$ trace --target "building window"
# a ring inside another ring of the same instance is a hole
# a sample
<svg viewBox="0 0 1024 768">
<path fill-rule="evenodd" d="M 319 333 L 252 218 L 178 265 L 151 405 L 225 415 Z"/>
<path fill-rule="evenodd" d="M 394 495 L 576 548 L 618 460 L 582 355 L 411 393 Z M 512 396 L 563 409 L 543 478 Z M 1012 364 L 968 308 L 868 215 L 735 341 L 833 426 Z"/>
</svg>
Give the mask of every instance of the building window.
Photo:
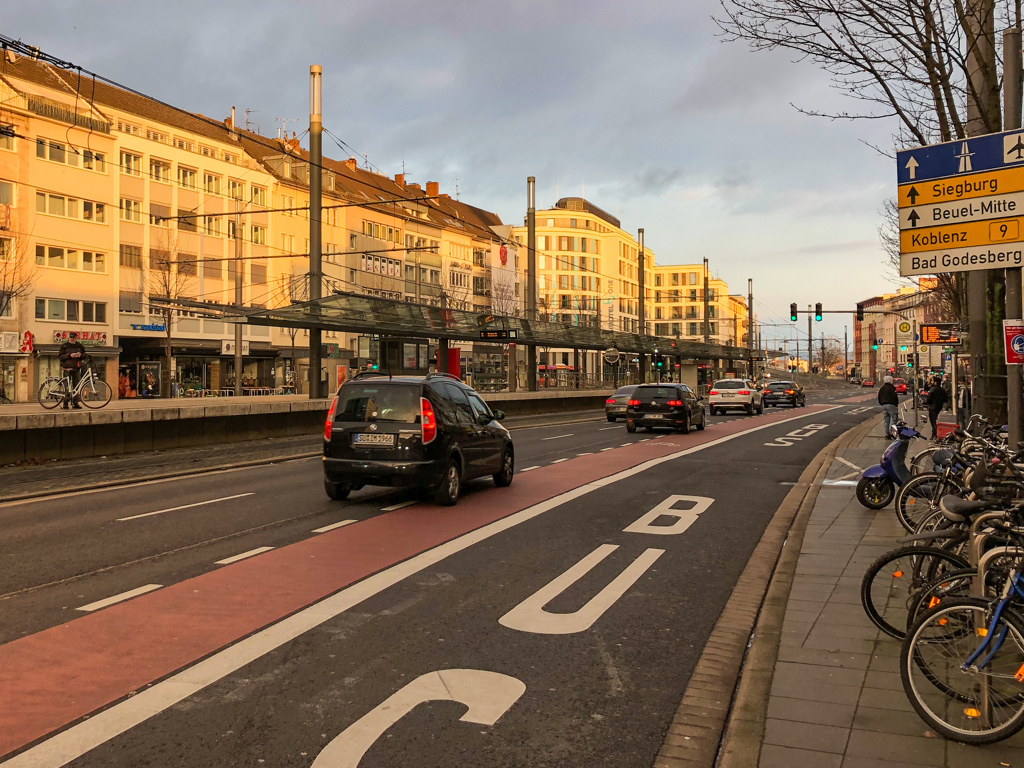
<svg viewBox="0 0 1024 768">
<path fill-rule="evenodd" d="M 35 303 L 35 319 L 91 323 L 106 323 L 106 303 L 98 302 L 43 298 L 36 298 Z"/>
<path fill-rule="evenodd" d="M 215 259 L 203 261 L 203 277 L 209 279 L 222 279 L 222 262 Z"/>
<path fill-rule="evenodd" d="M 120 156 L 120 164 L 121 172 L 128 175 L 141 176 L 142 156 L 125 151 L 121 151 Z"/>
<path fill-rule="evenodd" d="M 35 254 L 35 264 L 51 268 L 69 269 L 96 272 L 106 272 L 106 258 L 104 253 L 92 251 L 82 251 L 81 255 L 77 250 L 54 246 L 36 245 Z"/>
<path fill-rule="evenodd" d="M 194 151 L 194 145 L 190 140 L 179 137 L 175 137 L 172 143 L 176 148 L 181 149 L 187 151 Z"/>
<path fill-rule="evenodd" d="M 252 264 L 250 268 L 251 283 L 254 285 L 265 285 L 267 281 L 267 266 L 262 264 Z"/>
<path fill-rule="evenodd" d="M 117 123 L 117 131 L 130 135 L 141 135 L 141 128 L 136 125 L 124 122 L 119 120 Z"/>
<path fill-rule="evenodd" d="M 105 204 L 88 201 L 83 201 L 82 216 L 85 221 L 93 221 L 97 223 L 105 223 Z"/>
<path fill-rule="evenodd" d="M 190 168 L 178 165 L 178 183 L 180 187 L 193 190 L 197 189 L 197 179 L 198 175 L 195 169 Z"/>
<path fill-rule="evenodd" d="M 14 150 L 15 128 L 12 124 L 0 124 L 0 149 L 10 150 Z"/>
<path fill-rule="evenodd" d="M 236 239 L 238 235 L 237 232 L 237 224 L 235 219 L 229 219 L 227 223 L 226 233 L 229 239 Z"/>
<path fill-rule="evenodd" d="M 163 183 L 170 183 L 171 166 L 170 162 L 157 159 L 150 159 L 150 175 L 152 180 Z"/>
<path fill-rule="evenodd" d="M 105 254 L 101 252 L 82 251 L 82 270 L 102 273 L 106 272 L 106 263 Z"/>
<path fill-rule="evenodd" d="M 91 170 L 100 173 L 105 173 L 105 154 L 89 150 L 83 150 L 82 167 L 87 170 Z"/>
<path fill-rule="evenodd" d="M 10 292 L 0 291 L 0 318 L 13 318 L 14 300 Z"/>
<path fill-rule="evenodd" d="M 150 203 L 149 218 L 150 225 L 160 227 L 169 228 L 171 224 L 171 210 L 168 206 L 155 203 Z"/>
<path fill-rule="evenodd" d="M 206 193 L 216 195 L 221 195 L 221 184 L 222 180 L 220 176 L 218 175 L 206 173 L 204 176 L 204 188 Z"/>
<path fill-rule="evenodd" d="M 698 336 L 698 324 L 695 322 L 689 322 L 688 325 L 688 335 L 693 336 Z"/>
<path fill-rule="evenodd" d="M 178 253 L 177 256 L 177 270 L 180 275 L 193 277 L 197 275 L 197 262 L 198 256 L 195 254 Z"/>
<path fill-rule="evenodd" d="M 146 138 L 161 143 L 169 143 L 167 134 L 151 129 L 146 129 Z"/>
<path fill-rule="evenodd" d="M 14 257 L 14 242 L 12 238 L 8 237 L 0 237 L 0 261 L 8 261 Z"/>
<path fill-rule="evenodd" d="M 141 314 L 143 302 L 143 293 L 140 291 L 129 291 L 121 290 L 119 293 L 119 312 L 126 313 Z"/>
<path fill-rule="evenodd" d="M 36 192 L 36 213 L 51 215 L 100 223 L 105 223 L 105 205 L 101 203 L 95 203 L 91 201 L 83 201 L 73 198 L 41 192 Z M 2 187 L 0 187 L 0 202 L 2 202 Z"/>
<path fill-rule="evenodd" d="M 208 235 L 219 237 L 221 234 L 221 218 L 217 216 L 204 216 L 204 233 Z"/>
<path fill-rule="evenodd" d="M 142 265 L 142 247 L 124 244 L 121 244 L 119 251 L 119 262 L 120 266 L 130 268 L 141 269 Z"/>
<path fill-rule="evenodd" d="M 692 272 L 694 273 L 689 273 L 689 285 L 696 285 L 697 283 L 698 273 Z"/>
<path fill-rule="evenodd" d="M 253 244 L 266 245 L 266 235 L 267 231 L 265 227 L 253 225 L 252 228 L 252 240 Z"/>
<path fill-rule="evenodd" d="M 126 221 L 137 222 L 141 222 L 142 214 L 142 203 L 138 201 L 122 198 L 120 202 L 121 219 Z"/>
<path fill-rule="evenodd" d="M 7 181 L 0 181 L 0 205 L 14 205 L 14 183 Z"/>
<path fill-rule="evenodd" d="M 254 204 L 265 207 L 267 198 L 267 192 L 266 188 L 253 185 L 251 189 L 251 202 Z"/>
<path fill-rule="evenodd" d="M 242 200 L 244 197 L 244 182 L 234 179 L 229 179 L 228 184 L 228 195 L 231 199 L 238 200 Z"/>
<path fill-rule="evenodd" d="M 178 215 L 177 220 L 179 230 L 191 232 L 197 232 L 197 216 L 188 210 L 179 208 L 177 212 Z"/>
</svg>

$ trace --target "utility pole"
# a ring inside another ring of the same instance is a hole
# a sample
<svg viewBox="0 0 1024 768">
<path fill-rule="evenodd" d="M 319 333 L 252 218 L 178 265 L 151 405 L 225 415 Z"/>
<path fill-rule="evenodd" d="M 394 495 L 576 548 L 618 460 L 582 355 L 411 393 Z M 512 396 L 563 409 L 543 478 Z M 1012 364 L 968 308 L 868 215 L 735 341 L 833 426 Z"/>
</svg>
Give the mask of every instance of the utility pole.
<svg viewBox="0 0 1024 768">
<path fill-rule="evenodd" d="M 1004 102 L 1004 130 L 1020 129 L 1022 120 L 1022 57 L 1021 4 L 1019 0 L 1016 4 L 1016 26 L 1003 32 L 1004 69 L 1003 74 Z M 1010 446 L 1016 446 L 1024 437 L 1024 426 L 1022 422 L 1022 390 L 1022 374 L 1020 365 L 1008 365 L 1007 370 L 1007 410 L 1009 433 L 1008 438 Z M 1022 317 L 1022 272 L 1020 268 L 1005 269 L 1006 296 L 1005 318 L 1018 319 Z M 954 366 L 951 377 L 954 393 L 957 385 L 957 371 Z"/>
<path fill-rule="evenodd" d="M 243 276 L 244 264 L 242 256 L 242 239 L 243 229 L 241 211 L 241 201 L 236 201 L 234 283 L 235 303 L 241 312 L 243 305 Z M 240 322 L 235 324 L 234 337 L 234 396 L 242 397 L 243 338 L 243 326 Z"/>
<path fill-rule="evenodd" d="M 807 321 L 808 325 L 808 345 L 807 349 L 808 369 L 807 373 L 810 377 L 813 357 L 813 331 L 812 329 L 813 313 L 812 305 L 808 304 L 808 311 Z"/>
<path fill-rule="evenodd" d="M 321 244 L 322 228 L 321 224 L 322 208 L 322 121 L 321 90 L 322 66 L 310 65 L 310 117 L 309 124 L 310 146 L 310 201 L 309 220 L 310 226 L 309 245 L 309 300 L 317 303 L 322 297 L 322 253 Z M 309 331 L 309 399 L 318 399 L 326 395 L 321 389 L 321 329 L 311 327 Z M 319 306 L 313 305 L 312 314 L 319 314 Z"/>
<path fill-rule="evenodd" d="M 753 297 L 752 278 L 748 278 L 748 286 L 747 317 L 748 325 L 747 344 L 748 348 L 753 349 L 754 345 L 755 332 L 753 316 Z M 749 368 L 749 376 L 753 379 L 755 375 L 754 366 L 754 354 L 752 350 L 750 355 Z"/>
<path fill-rule="evenodd" d="M 844 380 L 849 380 L 849 364 L 848 341 L 848 326 L 844 326 Z"/>
<path fill-rule="evenodd" d="M 705 256 L 703 260 L 704 275 L 703 286 L 703 333 L 705 345 L 710 345 L 711 341 L 709 314 L 709 275 L 708 260 Z M 713 379 L 717 378 L 717 363 L 712 365 L 710 378 Z M 709 356 L 708 362 L 713 363 Z"/>
<path fill-rule="evenodd" d="M 527 180 L 527 282 L 526 289 L 527 311 L 527 320 L 530 325 L 537 321 L 537 273 L 536 240 L 535 179 L 531 175 Z M 529 344 L 526 349 L 527 387 L 527 391 L 537 391 L 537 352 L 535 344 Z"/>
<path fill-rule="evenodd" d="M 644 228 L 638 228 L 638 254 L 639 306 L 638 310 L 639 320 L 639 333 L 641 337 L 646 336 L 645 285 L 645 261 L 644 238 Z M 639 355 L 640 379 L 642 383 L 647 381 L 649 361 L 648 356 L 641 350 Z"/>
<path fill-rule="evenodd" d="M 1005 289 L 1005 275 L 1002 270 L 971 270 L 967 276 L 969 343 L 974 410 L 999 424 L 1005 415 L 1006 373 L 1000 332 L 1006 306 L 1000 299 Z M 966 0 L 964 13 L 965 39 L 976 41 L 967 47 L 967 68 L 968 74 L 966 135 L 970 137 L 983 135 L 998 130 L 1002 123 L 994 37 L 995 0 Z"/>
</svg>

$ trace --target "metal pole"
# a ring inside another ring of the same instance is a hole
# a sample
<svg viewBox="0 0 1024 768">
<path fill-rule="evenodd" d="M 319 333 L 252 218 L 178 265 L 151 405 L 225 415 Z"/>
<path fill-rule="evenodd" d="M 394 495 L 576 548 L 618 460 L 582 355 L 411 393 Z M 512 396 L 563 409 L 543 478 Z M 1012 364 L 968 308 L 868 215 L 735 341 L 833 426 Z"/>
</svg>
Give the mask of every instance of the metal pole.
<svg viewBox="0 0 1024 768">
<path fill-rule="evenodd" d="M 704 275 L 703 286 L 703 333 L 705 345 L 710 345 L 711 341 L 710 336 L 709 303 L 709 272 L 708 259 L 704 257 L 703 262 Z M 711 380 L 717 378 L 717 362 L 708 357 L 708 362 L 711 366 Z"/>
<path fill-rule="evenodd" d="M 1003 34 L 1004 66 L 1003 82 L 1004 94 L 1004 131 L 1021 128 L 1022 88 L 1022 41 L 1020 23 L 1018 18 L 1018 26 L 1005 30 Z M 1009 436 L 1009 445 L 1016 446 L 1024 437 L 1022 425 L 1022 402 L 1024 395 L 1022 384 L 1021 365 L 1007 365 L 1007 405 Z M 1022 273 L 1020 267 L 1005 270 L 1006 291 L 1005 300 L 1006 304 L 1005 317 L 1011 319 L 1022 318 Z M 955 392 L 957 372 L 954 368 L 952 375 L 952 381 Z M 1019 15 L 1020 4 L 1018 0 L 1017 7 Z"/>
<path fill-rule="evenodd" d="M 641 337 L 647 335 L 646 324 L 645 297 L 645 261 L 644 238 L 644 228 L 638 228 L 638 276 L 639 286 L 638 290 L 639 300 L 638 314 L 639 318 L 639 333 Z M 641 382 L 646 382 L 649 369 L 649 360 L 647 355 L 641 350 L 639 354 L 639 369 Z"/>
<path fill-rule="evenodd" d="M 747 319 L 748 323 L 747 348 L 753 350 L 755 333 L 753 317 L 753 296 L 752 279 L 748 277 L 748 294 Z M 749 366 L 749 374 L 752 379 L 755 377 L 754 364 L 754 355 L 752 350 L 750 355 Z"/>
<path fill-rule="evenodd" d="M 310 230 L 309 265 L 309 298 L 311 302 L 322 298 L 322 253 L 321 249 L 322 183 L 322 123 L 321 90 L 322 68 L 318 65 L 310 65 L 310 119 L 309 124 L 310 146 L 310 199 L 309 222 Z M 309 328 L 309 399 L 317 399 L 326 395 L 321 389 L 321 328 Z M 313 313 L 318 313 L 318 308 L 314 306 Z"/>
<path fill-rule="evenodd" d="M 536 240 L 535 179 L 531 175 L 527 180 L 527 282 L 526 289 L 527 311 L 527 319 L 530 324 L 537 322 L 537 273 Z M 526 346 L 527 391 L 537 391 L 537 351 L 535 345 L 531 344 Z"/>
<path fill-rule="evenodd" d="M 808 322 L 808 348 L 807 346 L 808 369 L 807 373 L 810 377 L 813 355 L 813 337 L 812 322 L 813 318 L 812 311 L 812 307 L 809 303 L 808 308 L 807 324 Z"/>
<path fill-rule="evenodd" d="M 915 363 L 915 367 L 919 365 L 918 354 L 917 328 L 916 309 L 915 309 L 915 316 L 912 320 L 912 359 Z M 912 386 L 913 396 L 912 401 L 914 408 L 914 421 L 913 425 L 915 429 L 919 426 L 919 412 L 917 406 L 917 386 Z M 913 382 L 916 371 L 912 368 L 907 378 Z M 954 381 L 953 386 L 955 392 L 955 371 L 954 374 Z"/>
<path fill-rule="evenodd" d="M 243 275 L 244 263 L 242 259 L 242 238 L 243 230 L 241 212 L 241 201 L 236 201 L 235 253 L 234 272 L 235 305 L 241 310 L 244 301 L 243 292 Z M 234 334 L 234 396 L 242 396 L 242 375 L 243 357 L 242 353 L 243 347 L 243 327 L 242 323 L 236 323 Z"/>
<path fill-rule="evenodd" d="M 848 326 L 844 326 L 844 380 L 849 380 L 849 361 L 848 338 Z"/>
</svg>

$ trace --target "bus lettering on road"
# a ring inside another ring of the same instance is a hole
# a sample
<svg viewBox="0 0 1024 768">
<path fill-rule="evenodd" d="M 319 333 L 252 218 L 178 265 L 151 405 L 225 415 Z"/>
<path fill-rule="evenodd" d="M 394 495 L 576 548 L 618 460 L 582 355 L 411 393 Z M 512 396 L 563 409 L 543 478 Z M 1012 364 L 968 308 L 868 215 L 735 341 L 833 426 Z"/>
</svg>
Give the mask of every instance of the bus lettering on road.
<svg viewBox="0 0 1024 768">
<path fill-rule="evenodd" d="M 828 424 L 809 424 L 804 427 L 792 431 L 782 436 L 771 442 L 764 443 L 765 446 L 774 447 L 790 447 L 796 442 L 813 435 L 817 432 L 828 427 Z"/>
</svg>

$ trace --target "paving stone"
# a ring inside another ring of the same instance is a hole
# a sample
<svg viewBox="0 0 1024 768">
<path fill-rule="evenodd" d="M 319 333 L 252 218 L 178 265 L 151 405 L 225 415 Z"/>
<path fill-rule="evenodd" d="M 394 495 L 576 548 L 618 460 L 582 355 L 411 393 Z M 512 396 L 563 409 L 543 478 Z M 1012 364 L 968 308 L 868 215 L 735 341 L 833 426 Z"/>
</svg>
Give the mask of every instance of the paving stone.
<svg viewBox="0 0 1024 768">
<path fill-rule="evenodd" d="M 901 690 L 897 691 L 873 688 L 863 688 L 859 702 L 861 706 L 910 712 L 914 711 L 906 696 L 905 692 Z"/>
<path fill-rule="evenodd" d="M 845 705 L 781 697 L 770 696 L 767 715 L 770 718 L 846 728 L 850 728 L 853 723 L 856 710 L 855 705 Z"/>
<path fill-rule="evenodd" d="M 904 690 L 899 672 L 885 672 L 874 670 L 868 672 L 864 680 L 864 686 L 870 688 L 878 688 L 892 690 L 904 691 Z"/>
<path fill-rule="evenodd" d="M 842 757 L 839 755 L 802 749 L 796 749 L 766 744 L 762 749 L 757 768 L 840 768 Z"/>
<path fill-rule="evenodd" d="M 801 663 L 777 662 L 775 669 L 775 679 L 801 681 L 806 685 L 811 686 L 821 683 L 828 683 L 840 685 L 857 686 L 861 685 L 866 672 L 862 669 Z"/>
<path fill-rule="evenodd" d="M 938 738 L 929 738 L 855 730 L 851 732 L 846 751 L 847 755 L 887 760 L 905 765 L 943 766 L 945 759 L 945 740 Z"/>
<path fill-rule="evenodd" d="M 871 640 L 846 638 L 833 635 L 818 634 L 813 637 L 809 635 L 802 643 L 802 647 L 826 650 L 832 652 L 844 652 L 866 654 L 872 653 L 875 648 L 875 642 Z"/>
<path fill-rule="evenodd" d="M 863 703 L 857 707 L 853 722 L 853 728 L 860 730 L 915 736 L 925 736 L 925 732 L 929 730 L 927 724 L 914 712 L 905 712 L 864 706 Z"/>
<path fill-rule="evenodd" d="M 843 760 L 841 768 L 914 768 L 908 764 L 901 762 L 898 763 L 879 759 L 856 756 L 846 756 Z"/>
<path fill-rule="evenodd" d="M 867 669 L 870 661 L 871 657 L 865 654 L 835 653 L 818 649 L 785 647 L 779 649 L 778 657 L 779 661 L 832 666 L 855 669 Z"/>
<path fill-rule="evenodd" d="M 947 768 L 997 768 L 1004 764 L 1017 768 L 1024 765 L 1024 747 L 1020 746 L 1013 747 L 1009 744 L 1019 740 L 1019 736 L 1007 742 L 984 746 L 971 746 L 957 743 L 951 741 L 947 743 L 947 755 L 946 764 Z"/>
<path fill-rule="evenodd" d="M 824 635 L 832 637 L 840 637 L 873 641 L 878 637 L 879 631 L 876 627 L 865 620 L 863 624 L 855 625 L 840 623 L 821 617 L 815 624 L 812 630 L 812 635 Z"/>
<path fill-rule="evenodd" d="M 766 719 L 764 743 L 795 748 L 803 748 L 813 745 L 817 751 L 839 754 L 843 753 L 849 734 L 848 728 L 770 718 Z"/>
<path fill-rule="evenodd" d="M 771 695 L 776 696 L 831 703 L 852 705 L 857 703 L 861 691 L 860 687 L 826 683 L 810 686 L 803 683 L 790 680 L 783 681 L 776 679 L 772 682 Z"/>
</svg>

